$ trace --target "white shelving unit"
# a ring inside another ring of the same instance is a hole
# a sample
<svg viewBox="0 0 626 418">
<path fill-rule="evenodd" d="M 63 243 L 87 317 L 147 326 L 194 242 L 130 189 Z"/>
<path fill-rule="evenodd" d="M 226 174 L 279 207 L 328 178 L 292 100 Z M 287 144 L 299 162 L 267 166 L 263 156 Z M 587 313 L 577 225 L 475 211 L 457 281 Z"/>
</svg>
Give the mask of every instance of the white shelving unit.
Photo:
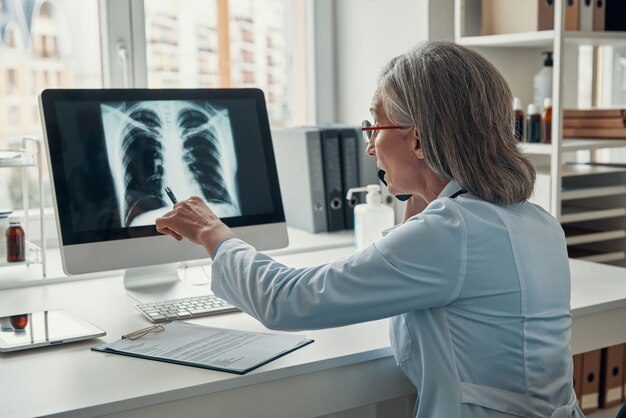
<svg viewBox="0 0 626 418">
<path fill-rule="evenodd" d="M 543 31 L 516 33 L 510 34 L 475 36 L 461 36 L 456 42 L 462 45 L 472 47 L 552 47 L 556 34 L 555 30 L 545 30 Z M 596 46 L 608 44 L 617 45 L 626 45 L 626 32 L 596 32 L 564 31 L 565 35 L 564 40 L 566 44 L 579 45 L 589 45 Z"/>
<path fill-rule="evenodd" d="M 576 152 L 587 151 L 591 163 L 594 150 L 626 147 L 626 139 L 584 139 L 562 138 L 562 128 L 563 108 L 578 108 L 578 46 L 626 45 L 626 32 L 597 32 L 565 31 L 565 0 L 555 0 L 554 5 L 555 14 L 553 30 L 495 35 L 481 35 L 481 0 L 455 0 L 455 40 L 459 44 L 473 48 L 490 60 L 501 72 L 511 87 L 514 95 L 521 98 L 524 105 L 532 102 L 533 76 L 543 66 L 541 52 L 550 49 L 553 53 L 553 115 L 551 144 L 539 144 L 519 143 L 520 149 L 530 157 L 538 168 L 537 181 L 533 200 L 552 213 L 561 223 L 566 231 L 570 256 L 588 260 L 626 266 L 626 167 L 610 167 L 588 164 L 569 164 L 565 162 L 576 160 Z"/>
<path fill-rule="evenodd" d="M 22 172 L 22 188 L 24 220 L 23 225 L 26 232 L 26 260 L 22 262 L 8 262 L 4 259 L 0 260 L 0 268 L 5 267 L 16 267 L 20 265 L 24 265 L 29 266 L 33 264 L 41 264 L 42 268 L 42 275 L 44 279 L 47 273 L 44 213 L 43 180 L 42 151 L 43 145 L 40 139 L 29 137 L 24 137 L 22 141 L 22 149 L 11 151 L 5 151 L 7 155 L 14 154 L 13 158 L 8 157 L 0 159 L 0 170 L 8 168 L 19 168 Z M 29 190 L 27 170 L 36 167 L 38 175 L 38 180 L 40 228 L 41 245 L 37 245 L 28 239 L 30 230 L 29 219 L 30 210 L 29 203 Z M 31 151 L 33 147 L 29 148 L 29 144 L 34 145 L 34 152 Z"/>
</svg>

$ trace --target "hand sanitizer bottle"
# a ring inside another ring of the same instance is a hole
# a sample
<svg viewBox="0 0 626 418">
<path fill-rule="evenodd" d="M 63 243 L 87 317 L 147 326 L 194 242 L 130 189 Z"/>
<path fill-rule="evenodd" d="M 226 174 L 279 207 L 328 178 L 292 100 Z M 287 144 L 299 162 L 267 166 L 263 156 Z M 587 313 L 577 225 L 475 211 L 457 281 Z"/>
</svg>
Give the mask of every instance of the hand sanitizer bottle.
<svg viewBox="0 0 626 418">
<path fill-rule="evenodd" d="M 354 188 L 348 189 L 347 200 L 352 199 L 353 193 L 360 192 L 367 192 L 365 204 L 359 204 L 354 207 L 354 222 L 355 244 L 357 251 L 365 248 L 381 238 L 383 231 L 394 226 L 394 210 L 390 207 L 382 204 L 382 199 L 380 186 L 376 184 L 372 184 L 365 187 Z"/>
</svg>

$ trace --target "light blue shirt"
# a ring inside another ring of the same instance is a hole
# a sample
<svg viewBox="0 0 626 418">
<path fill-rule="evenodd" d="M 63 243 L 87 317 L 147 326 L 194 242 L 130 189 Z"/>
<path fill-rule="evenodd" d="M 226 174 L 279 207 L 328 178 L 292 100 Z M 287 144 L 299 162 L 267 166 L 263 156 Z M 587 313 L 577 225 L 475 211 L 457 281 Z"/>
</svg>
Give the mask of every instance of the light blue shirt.
<svg viewBox="0 0 626 418">
<path fill-rule="evenodd" d="M 298 330 L 334 327 L 391 317 L 390 338 L 395 360 L 418 390 L 415 417 L 584 417 L 577 406 L 572 384 L 572 358 L 570 346 L 570 275 L 564 235 L 559 223 L 540 207 L 527 202 L 509 206 L 490 204 L 468 193 L 449 198 L 462 187 L 452 180 L 437 198 L 422 212 L 389 231 L 381 240 L 348 258 L 312 268 L 291 268 L 275 261 L 236 238 L 222 243 L 213 263 L 212 291 L 273 329 Z"/>
</svg>

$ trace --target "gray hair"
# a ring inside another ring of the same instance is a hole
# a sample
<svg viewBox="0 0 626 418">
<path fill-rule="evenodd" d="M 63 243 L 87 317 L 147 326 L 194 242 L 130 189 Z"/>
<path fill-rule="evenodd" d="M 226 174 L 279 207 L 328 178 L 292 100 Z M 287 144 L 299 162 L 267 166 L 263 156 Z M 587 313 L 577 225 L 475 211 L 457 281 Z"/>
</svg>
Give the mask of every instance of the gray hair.
<svg viewBox="0 0 626 418">
<path fill-rule="evenodd" d="M 435 173 L 445 178 L 455 180 L 471 193 L 489 202 L 507 205 L 522 202 L 528 199 L 532 193 L 536 174 L 532 163 L 518 150 L 514 132 L 514 116 L 511 90 L 502 76 L 494 66 L 478 53 L 450 42 L 427 42 L 418 45 L 406 53 L 391 60 L 383 69 L 379 79 L 377 93 L 384 111 L 391 122 L 396 125 L 416 127 L 426 163 Z"/>
</svg>

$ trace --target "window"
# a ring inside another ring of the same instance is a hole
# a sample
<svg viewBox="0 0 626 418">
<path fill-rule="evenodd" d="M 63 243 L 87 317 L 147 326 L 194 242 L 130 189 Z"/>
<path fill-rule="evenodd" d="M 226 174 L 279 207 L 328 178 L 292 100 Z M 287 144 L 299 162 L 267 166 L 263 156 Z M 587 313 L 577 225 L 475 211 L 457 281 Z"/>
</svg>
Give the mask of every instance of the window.
<svg viewBox="0 0 626 418">
<path fill-rule="evenodd" d="M 7 120 L 0 124 L 0 149 L 10 149 L 20 146 L 23 135 L 30 135 L 41 138 L 42 134 L 38 111 L 38 95 L 42 89 L 50 87 L 102 87 L 98 0 L 66 0 L 44 1 L 14 0 L 11 8 L 0 9 L 0 21 L 6 24 L 4 43 L 0 41 L 0 68 L 6 68 L 9 55 L 11 67 L 0 78 L 6 77 L 8 99 L 0 107 L 0 121 Z M 22 205 L 21 186 L 22 182 L 21 171 L 3 168 L 0 177 L 0 203 L 13 209 L 20 209 Z M 37 187 L 29 187 L 31 206 L 38 204 L 39 197 Z M 28 170 L 29 183 L 36 184 L 34 170 Z M 22 42 L 19 34 L 24 34 L 33 42 Z M 47 206 L 51 206 L 51 195 L 46 195 Z M 44 181 L 44 190 L 49 189 L 47 177 Z M 61 54 L 65 50 L 72 54 Z M 44 167 L 45 177 L 48 170 Z M 62 44 L 68 47 L 61 49 Z"/>
<path fill-rule="evenodd" d="M 42 38 L 42 56 L 48 58 L 53 57 L 58 59 L 57 46 L 57 41 L 56 36 L 47 36 L 43 35 Z"/>
<path fill-rule="evenodd" d="M 175 2 L 168 0 L 144 0 L 144 12 L 146 39 L 147 84 L 148 88 L 161 88 L 175 84 L 181 87 L 258 87 L 267 93 L 270 85 L 275 86 L 281 91 L 291 91 L 290 87 L 292 70 L 285 63 L 292 63 L 288 39 L 292 38 L 287 26 L 294 2 L 290 0 L 182 0 Z M 292 99 L 287 93 L 276 97 L 274 103 L 267 103 L 272 126 L 283 126 L 292 124 Z M 264 59 L 269 47 L 274 55 L 281 56 L 280 66 L 277 59 Z M 266 75 L 268 66 L 272 66 L 274 75 L 271 81 Z M 167 44 L 162 41 L 165 27 L 170 32 Z M 163 53 L 168 57 L 163 65 Z M 185 25 L 171 23 L 185 21 Z"/>
<path fill-rule="evenodd" d="M 242 50 L 242 61 L 245 63 L 253 63 L 254 61 L 252 52 L 248 50 Z"/>
<path fill-rule="evenodd" d="M 0 9 L 0 21 L 4 30 L 0 36 L 0 87 L 4 95 L 0 101 L 0 150 L 19 146 L 24 135 L 42 136 L 36 98 L 43 89 L 53 87 L 67 88 L 132 87 L 167 88 L 224 87 L 259 87 L 269 96 L 270 87 L 274 92 L 268 110 L 272 126 L 277 127 L 310 122 L 307 74 L 308 70 L 305 44 L 305 0 L 144 0 L 142 8 L 135 0 L 102 1 L 98 0 L 0 0 L 0 6 L 12 5 Z M 22 206 L 20 169 L 8 174 L 8 170 L 0 175 L 0 201 L 15 210 Z M 115 48 L 121 40 L 121 46 L 132 52 L 126 63 Z M 31 187 L 31 205 L 36 205 L 38 200 L 37 187 Z M 274 58 L 270 77 L 266 58 L 270 51 Z M 106 39 L 101 39 L 101 8 L 103 31 Z M 101 43 L 108 53 L 102 58 Z M 144 21 L 137 28 L 132 24 L 138 21 Z M 50 187 L 44 179 L 44 191 Z M 49 194 L 45 200 L 51 204 Z"/>
<path fill-rule="evenodd" d="M 241 36 L 243 41 L 247 43 L 252 43 L 253 41 L 253 36 L 251 31 L 246 29 L 242 29 L 241 32 Z"/>
<path fill-rule="evenodd" d="M 254 73 L 250 71 L 242 71 L 242 80 L 244 84 L 253 84 L 254 82 Z"/>
<path fill-rule="evenodd" d="M 17 91 L 17 77 L 16 70 L 14 69 L 8 69 L 7 72 L 7 93 L 10 95 L 15 94 Z"/>
<path fill-rule="evenodd" d="M 50 2 L 44 2 L 41 6 L 40 12 L 39 16 L 42 18 L 51 18 L 52 16 L 51 6 Z"/>
<path fill-rule="evenodd" d="M 11 26 L 6 27 L 5 38 L 5 43 L 7 47 L 12 48 L 16 48 L 17 46 L 17 32 L 15 28 Z"/>
</svg>

